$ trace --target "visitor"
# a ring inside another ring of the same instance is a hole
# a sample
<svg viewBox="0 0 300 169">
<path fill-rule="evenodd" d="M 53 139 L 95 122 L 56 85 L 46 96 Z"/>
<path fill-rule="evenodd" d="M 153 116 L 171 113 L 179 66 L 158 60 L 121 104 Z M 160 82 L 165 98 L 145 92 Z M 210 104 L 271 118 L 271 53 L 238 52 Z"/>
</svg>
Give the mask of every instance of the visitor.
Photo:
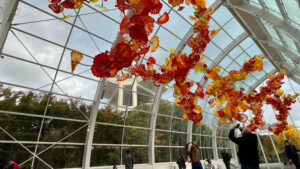
<svg viewBox="0 0 300 169">
<path fill-rule="evenodd" d="M 183 156 L 181 154 L 178 158 L 177 162 L 178 166 L 179 169 L 186 169 L 186 166 L 185 162 L 186 162 Z"/>
<path fill-rule="evenodd" d="M 185 146 L 185 150 L 187 154 L 190 158 L 192 163 L 192 169 L 202 169 L 202 165 L 200 161 L 200 149 L 198 145 L 192 142 L 188 143 Z M 189 144 L 192 144 L 189 152 L 188 148 Z"/>
<path fill-rule="evenodd" d="M 234 127 L 234 128 L 230 130 L 229 135 L 229 139 L 233 142 L 238 145 L 239 149 L 237 155 L 238 153 L 239 160 L 241 164 L 241 169 L 259 169 L 259 160 L 257 144 L 258 140 L 256 134 L 251 133 L 251 131 L 247 128 L 246 127 L 242 129 L 239 124 Z M 239 129 L 242 133 L 242 136 L 237 138 L 234 136 L 235 130 L 235 129 Z"/>
<path fill-rule="evenodd" d="M 126 154 L 124 159 L 125 169 L 133 169 L 134 161 L 134 159 L 132 155 L 131 156 L 131 151 L 129 150 L 127 150 L 127 154 Z"/>
<path fill-rule="evenodd" d="M 9 159 L 8 164 L 9 164 L 8 169 L 19 169 L 19 167 L 18 165 L 13 159 Z"/>
<path fill-rule="evenodd" d="M 115 163 L 113 166 L 113 169 L 117 169 L 117 165 Z"/>
<path fill-rule="evenodd" d="M 286 144 L 285 149 L 287 156 L 289 160 L 289 162 L 292 162 L 296 167 L 296 169 L 300 169 L 300 165 L 299 161 L 298 152 L 296 148 L 291 142 L 290 140 L 286 140 L 285 142 Z"/>
<path fill-rule="evenodd" d="M 215 168 L 210 159 L 205 160 L 207 161 L 207 166 L 206 164 L 205 169 L 215 169 Z"/>
<path fill-rule="evenodd" d="M 226 150 L 221 150 L 221 156 L 226 167 L 226 169 L 230 169 L 230 161 L 232 157 Z"/>
</svg>

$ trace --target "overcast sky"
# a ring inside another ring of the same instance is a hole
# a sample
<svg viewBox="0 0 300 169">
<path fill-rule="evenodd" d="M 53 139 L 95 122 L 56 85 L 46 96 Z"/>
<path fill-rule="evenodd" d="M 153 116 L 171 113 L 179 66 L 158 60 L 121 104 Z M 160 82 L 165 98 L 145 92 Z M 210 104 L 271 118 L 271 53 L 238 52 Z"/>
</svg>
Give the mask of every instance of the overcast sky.
<svg viewBox="0 0 300 169">
<path fill-rule="evenodd" d="M 24 86 L 32 88 L 37 88 L 51 83 L 52 81 L 44 71 L 37 65 L 29 63 L 8 57 L 0 60 L 0 81 Z M 70 72 L 70 51 L 66 50 L 62 56 L 63 48 L 41 40 L 32 37 L 18 31 L 14 30 L 17 36 L 25 45 L 39 63 L 45 65 L 49 66 L 55 69 L 58 67 L 59 61 L 62 58 L 60 69 L 65 71 Z M 56 20 L 36 23 L 24 24 L 14 27 L 37 35 L 61 45 L 65 45 L 71 25 Z M 88 69 L 90 67 L 78 66 L 74 73 L 78 73 L 87 70 L 83 75 L 96 81 L 78 77 L 74 77 L 57 83 L 63 91 L 69 95 L 89 99 L 93 99 L 96 91 L 98 78 L 95 78 Z M 99 14 L 93 14 L 81 18 L 90 31 L 106 39 L 112 43 L 118 30 L 118 24 L 106 18 Z M 100 52 L 95 46 L 88 34 L 76 28 L 75 27 L 69 41 L 68 47 L 76 49 L 90 56 L 94 56 Z M 53 17 L 42 13 L 20 2 L 16 15 L 14 19 L 13 23 L 21 23 L 49 19 Z M 35 61 L 19 42 L 13 34 L 9 32 L 3 52 L 35 63 Z M 161 29 L 158 34 L 162 37 L 162 44 L 165 48 L 176 47 L 179 42 L 172 40 L 172 36 L 168 34 L 165 30 Z M 112 44 L 96 37 L 92 37 L 100 50 L 101 51 L 109 50 Z M 298 101 L 297 103 L 293 105 L 293 109 L 290 113 L 295 121 L 297 126 L 300 126 L 300 114 L 296 111 L 300 109 L 300 105 Z M 272 109 L 266 105 L 264 108 L 265 113 L 264 115 L 268 123 L 274 123 L 275 119 Z M 48 1 L 42 1 L 28 0 L 26 1 L 38 5 L 46 11 L 51 12 L 47 7 Z M 154 55 L 161 64 L 168 53 L 162 50 L 159 50 Z M 105 13 L 120 22 L 121 14 L 116 10 Z M 174 101 L 172 90 L 171 88 L 164 92 L 162 98 Z M 293 93 L 292 89 L 286 79 L 282 89 L 287 93 Z M 57 81 L 70 76 L 70 75 L 59 71 L 57 77 Z M 55 70 L 44 67 L 44 68 L 53 80 L 55 74 Z M 91 66 L 93 59 L 85 56 L 82 62 Z M 86 7 L 82 9 L 81 14 L 94 11 Z M 292 81 L 292 84 L 297 91 L 300 92 L 300 86 Z M 58 87 L 54 86 L 53 92 L 62 93 Z M 114 9 L 113 4 L 107 4 L 108 9 Z M 41 89 L 49 91 L 51 84 Z M 177 26 L 172 25 L 170 20 L 170 25 L 165 26 L 172 28 Z M 78 19 L 76 25 L 83 27 Z M 74 17 L 67 20 L 73 23 Z M 220 38 L 216 43 L 220 42 L 224 39 Z M 163 42 L 163 39 L 168 39 L 168 41 Z M 169 10 L 165 6 L 164 11 Z M 73 15 L 76 13 L 68 11 Z M 184 32 L 189 30 L 184 28 Z M 212 53 L 217 51 L 211 50 Z M 1 16 L 1 8 L 0 10 L 0 18 Z M 186 10 L 185 14 L 189 14 Z M 158 29 L 156 24 L 155 29 Z M 200 73 L 198 76 L 202 76 Z"/>
</svg>

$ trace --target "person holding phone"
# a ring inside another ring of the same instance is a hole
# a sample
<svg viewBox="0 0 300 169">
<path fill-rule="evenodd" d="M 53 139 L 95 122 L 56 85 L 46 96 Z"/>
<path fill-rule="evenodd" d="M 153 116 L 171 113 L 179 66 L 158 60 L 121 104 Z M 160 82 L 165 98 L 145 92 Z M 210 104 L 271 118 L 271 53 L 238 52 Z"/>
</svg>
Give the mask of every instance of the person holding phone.
<svg viewBox="0 0 300 169">
<path fill-rule="evenodd" d="M 200 149 L 198 145 L 192 142 L 185 144 L 185 148 L 184 148 L 187 154 L 190 158 L 192 163 L 192 169 L 203 169 L 202 165 L 200 161 Z M 192 144 L 190 150 L 189 152 L 188 146 L 189 148 L 189 144 Z"/>
<path fill-rule="evenodd" d="M 258 140 L 257 135 L 252 133 L 251 132 L 248 128 L 245 127 L 243 128 L 242 129 L 238 123 L 234 128 L 230 130 L 229 135 L 229 139 L 233 142 L 238 145 L 239 149 L 238 153 L 237 154 L 239 158 L 239 160 L 241 164 L 241 169 L 259 169 L 259 165 L 258 146 L 257 148 Z M 242 132 L 242 136 L 240 137 L 235 137 L 234 134 L 236 129 L 238 129 Z"/>
</svg>

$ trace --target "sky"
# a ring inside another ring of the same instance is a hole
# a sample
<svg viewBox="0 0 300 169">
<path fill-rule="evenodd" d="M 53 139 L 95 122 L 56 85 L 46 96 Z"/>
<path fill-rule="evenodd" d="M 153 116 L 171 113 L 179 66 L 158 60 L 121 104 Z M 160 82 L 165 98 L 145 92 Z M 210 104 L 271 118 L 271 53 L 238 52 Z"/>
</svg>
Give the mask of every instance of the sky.
<svg viewBox="0 0 300 169">
<path fill-rule="evenodd" d="M 55 70 L 59 67 L 60 70 L 57 75 L 56 79 L 58 86 L 54 85 L 53 92 L 61 94 L 66 93 L 72 96 L 93 100 L 99 79 L 93 76 L 88 67 L 79 65 L 73 73 L 86 72 L 81 75 L 87 78 L 77 77 L 77 76 L 61 81 L 63 79 L 72 76 L 70 69 L 70 50 L 65 50 L 61 47 L 30 36 L 16 30 L 12 29 L 16 36 L 11 31 L 8 36 L 4 48 L 3 53 L 13 56 L 20 59 L 16 59 L 9 57 L 4 57 L 4 59 L 0 59 L 0 82 L 3 82 L 25 86 L 30 88 L 41 89 L 50 92 L 52 80 L 55 76 Z M 82 28 L 87 27 L 88 30 L 97 36 L 92 36 L 93 42 L 89 35 L 77 28 L 74 28 L 67 47 L 75 49 L 87 55 L 81 62 L 90 66 L 93 61 L 92 57 L 99 53 L 110 49 L 118 30 L 118 24 L 115 22 L 120 22 L 122 17 L 121 13 L 116 10 L 103 12 L 113 18 L 113 21 L 99 14 L 84 15 L 81 18 L 85 25 L 82 25 L 79 18 L 75 24 Z M 63 46 L 66 44 L 71 26 L 63 22 L 56 20 L 51 20 L 53 17 L 43 13 L 21 2 L 20 1 L 13 23 L 16 24 L 15 28 L 31 33 Z M 222 52 L 219 48 L 223 49 L 234 40 L 229 37 L 236 38 L 244 32 L 241 27 L 225 8 L 221 7 L 213 16 L 215 20 L 211 22 L 212 29 L 223 26 L 223 30 L 214 38 L 204 53 L 213 60 Z M 164 26 L 176 35 L 172 34 L 162 27 L 158 29 L 158 25 L 155 25 L 154 32 L 158 30 L 157 34 L 161 39 L 161 46 L 166 49 L 174 47 L 176 48 L 180 41 L 176 36 L 182 38 L 189 29 L 190 24 L 179 16 L 174 10 L 170 14 L 174 20 Z M 247 58 L 246 53 L 252 55 L 261 53 L 251 40 L 247 39 L 233 50 L 239 52 L 239 56 L 231 52 L 229 56 L 238 62 L 245 57 Z M 297 126 L 300 126 L 300 114 L 296 111 L 300 110 L 300 104 L 297 102 L 290 113 Z M 160 47 L 153 55 L 161 65 L 168 53 Z M 267 123 L 274 123 L 275 119 L 272 109 L 265 105 L 264 110 Z M 47 6 L 49 2 L 45 1 L 25 0 L 28 2 L 38 6 L 51 13 Z M 171 87 L 163 93 L 162 98 L 174 101 Z M 287 93 L 294 93 L 286 78 L 282 89 Z M 198 81 L 204 76 L 200 74 L 191 74 L 188 78 Z M 236 67 L 226 64 L 226 59 L 220 63 L 223 69 L 230 69 Z M 83 7 L 80 14 L 87 14 L 95 11 L 87 7 Z M 300 86 L 292 81 L 292 86 L 300 93 Z M 22 61 L 21 59 L 31 62 L 37 62 L 43 65 L 43 69 L 38 65 Z M 43 22 L 23 24 L 30 21 L 49 20 Z M 112 4 L 106 4 L 107 9 L 116 9 Z M 186 17 L 189 15 L 189 10 L 185 9 L 182 14 Z M 64 15 L 70 14 L 74 16 L 74 12 L 70 11 Z M 74 17 L 67 20 L 72 23 L 74 21 Z M 167 6 L 161 12 L 170 10 Z M 17 36 L 28 50 L 18 41 Z M 206 63 L 212 63 L 208 58 Z M 58 64 L 61 58 L 61 65 Z M 208 2 L 212 5 L 212 0 Z M 249 44 L 247 48 L 244 45 Z M 238 69 L 241 66 L 236 65 Z M 98 7 L 97 10 L 102 10 Z"/>
</svg>

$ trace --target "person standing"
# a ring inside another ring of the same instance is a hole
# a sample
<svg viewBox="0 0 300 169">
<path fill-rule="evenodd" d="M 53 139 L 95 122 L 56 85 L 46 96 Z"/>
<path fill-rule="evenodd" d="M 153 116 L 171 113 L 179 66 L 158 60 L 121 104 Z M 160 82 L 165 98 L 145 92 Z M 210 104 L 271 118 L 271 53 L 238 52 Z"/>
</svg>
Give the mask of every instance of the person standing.
<svg viewBox="0 0 300 169">
<path fill-rule="evenodd" d="M 256 134 L 251 133 L 251 131 L 247 128 L 246 127 L 242 129 L 239 124 L 234 127 L 234 128 L 230 130 L 229 135 L 229 139 L 233 142 L 238 145 L 239 149 L 238 153 L 239 160 L 241 164 L 241 169 L 259 169 L 259 160 L 257 144 L 258 144 L 258 139 L 256 135 Z M 242 136 L 237 138 L 234 136 L 235 130 L 236 129 L 238 129 L 242 131 Z"/>
<path fill-rule="evenodd" d="M 186 165 L 185 162 L 186 162 L 183 156 L 181 154 L 178 158 L 177 162 L 179 169 L 186 169 Z"/>
<path fill-rule="evenodd" d="M 192 169 L 203 169 L 202 165 L 200 161 L 200 149 L 198 145 L 192 142 L 188 143 L 185 146 L 185 150 L 187 154 L 190 158 L 192 163 Z M 193 144 L 191 145 L 190 152 L 188 149 L 189 144 Z"/>
<path fill-rule="evenodd" d="M 293 163 L 296 167 L 296 169 L 300 169 L 300 165 L 299 160 L 298 152 L 296 148 L 291 142 L 290 140 L 286 140 L 285 143 L 286 143 L 285 150 L 286 153 L 289 160 L 289 162 L 293 162 Z"/>
<path fill-rule="evenodd" d="M 13 159 L 9 159 L 8 163 L 9 163 L 8 169 L 19 169 L 19 167 L 18 165 Z"/>
<path fill-rule="evenodd" d="M 230 169 L 230 161 L 232 157 L 226 150 L 221 150 L 221 155 L 224 163 L 226 167 L 226 169 Z"/>
<path fill-rule="evenodd" d="M 127 150 L 127 153 L 124 158 L 125 169 L 133 169 L 134 161 L 134 159 L 132 155 L 131 156 L 131 151 L 129 150 Z"/>
</svg>

